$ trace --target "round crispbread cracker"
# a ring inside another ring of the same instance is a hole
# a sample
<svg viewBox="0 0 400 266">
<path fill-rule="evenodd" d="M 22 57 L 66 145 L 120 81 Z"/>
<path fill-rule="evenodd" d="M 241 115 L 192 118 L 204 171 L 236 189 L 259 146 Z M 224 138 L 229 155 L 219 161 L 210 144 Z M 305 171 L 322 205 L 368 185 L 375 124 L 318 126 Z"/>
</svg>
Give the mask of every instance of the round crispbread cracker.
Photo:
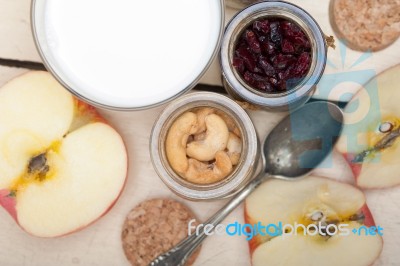
<svg viewBox="0 0 400 266">
<path fill-rule="evenodd" d="M 158 256 L 167 251 L 188 236 L 188 225 L 191 220 L 195 218 L 191 211 L 184 205 L 176 201 L 168 199 L 152 199 L 141 203 L 131 210 L 127 216 L 123 226 L 121 238 L 122 238 L 122 245 L 126 256 L 130 263 L 135 266 L 146 266 Z M 199 248 L 191 257 L 188 261 L 186 265 L 191 265 L 195 260 L 200 250 Z M 199 224 L 195 221 L 194 226 Z"/>
<path fill-rule="evenodd" d="M 348 46 L 354 50 L 365 51 L 369 50 L 376 51 L 383 49 L 393 43 L 400 35 L 400 0 L 331 0 L 330 9 L 330 18 L 331 24 L 338 37 L 346 40 Z"/>
</svg>

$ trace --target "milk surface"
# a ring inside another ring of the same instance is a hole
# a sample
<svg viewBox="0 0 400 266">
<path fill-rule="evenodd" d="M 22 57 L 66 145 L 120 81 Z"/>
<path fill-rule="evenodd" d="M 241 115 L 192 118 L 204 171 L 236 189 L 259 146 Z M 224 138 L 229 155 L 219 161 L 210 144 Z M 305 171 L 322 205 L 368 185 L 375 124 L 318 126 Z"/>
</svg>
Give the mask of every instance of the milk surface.
<svg viewBox="0 0 400 266">
<path fill-rule="evenodd" d="M 218 0 L 159 0 L 143 1 L 121 0 L 41 0 L 43 10 L 35 14 L 44 14 L 43 24 L 37 23 L 36 28 L 40 45 L 49 64 L 66 85 L 82 96 L 99 103 L 111 106 L 125 108 L 146 106 L 161 102 L 176 95 L 190 84 L 198 77 L 208 63 L 218 41 L 221 19 L 220 5 Z"/>
</svg>

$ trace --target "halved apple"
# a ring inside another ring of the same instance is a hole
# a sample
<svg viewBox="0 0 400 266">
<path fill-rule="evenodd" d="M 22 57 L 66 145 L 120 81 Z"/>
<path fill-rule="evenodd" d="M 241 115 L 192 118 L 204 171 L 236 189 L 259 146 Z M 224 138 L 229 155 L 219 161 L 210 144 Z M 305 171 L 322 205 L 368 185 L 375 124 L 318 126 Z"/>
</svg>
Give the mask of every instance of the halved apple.
<svg viewBox="0 0 400 266">
<path fill-rule="evenodd" d="M 127 156 L 125 146 L 120 135 L 101 118 L 94 108 L 75 99 L 47 72 L 30 72 L 14 79 L 0 89 L 0 203 L 11 215 L 23 229 L 33 235 L 41 237 L 51 237 L 64 235 L 82 228 L 91 223 L 108 211 L 118 197 L 124 185 L 127 173 Z"/>
<path fill-rule="evenodd" d="M 245 222 L 251 224 L 260 224 L 266 226 L 273 224 L 278 226 L 281 222 L 282 232 L 275 235 L 275 229 L 269 229 L 270 234 L 264 232 L 265 236 L 259 233 L 249 241 L 252 262 L 252 266 L 268 265 L 370 265 L 379 256 L 383 246 L 382 238 L 378 233 L 367 236 L 365 230 L 374 224 L 373 218 L 366 205 L 364 194 L 353 186 L 324 178 L 310 176 L 297 181 L 270 180 L 264 183 L 252 194 L 248 198 L 245 203 Z M 301 227 L 293 228 L 296 224 L 306 227 L 310 226 L 310 230 Z M 294 226 L 292 228 L 286 227 L 285 224 Z"/>
<path fill-rule="evenodd" d="M 400 65 L 385 71 L 367 83 L 353 98 L 349 103 L 344 110 L 344 122 L 345 126 L 337 144 L 337 150 L 343 154 L 353 170 L 357 185 L 363 188 L 382 188 L 400 185 L 400 142 L 398 137 L 400 136 L 400 95 L 398 87 L 400 83 Z"/>
</svg>

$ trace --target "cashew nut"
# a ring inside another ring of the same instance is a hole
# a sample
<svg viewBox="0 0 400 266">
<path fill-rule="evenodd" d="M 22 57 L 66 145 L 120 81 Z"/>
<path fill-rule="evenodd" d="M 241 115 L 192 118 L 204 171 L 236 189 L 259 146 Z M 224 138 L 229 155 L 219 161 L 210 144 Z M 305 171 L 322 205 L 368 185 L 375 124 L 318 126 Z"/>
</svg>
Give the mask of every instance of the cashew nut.
<svg viewBox="0 0 400 266">
<path fill-rule="evenodd" d="M 242 142 L 240 136 L 240 131 L 235 122 L 230 116 L 223 112 L 209 107 L 204 107 L 193 111 L 184 113 L 173 122 L 168 132 L 165 145 L 166 155 L 171 167 L 177 174 L 191 182 L 199 184 L 207 184 L 216 182 L 222 180 L 232 172 L 233 166 L 238 164 L 242 150 Z M 209 162 L 215 160 L 213 163 Z"/>
<path fill-rule="evenodd" d="M 183 175 L 187 170 L 189 166 L 188 161 L 186 155 L 186 147 L 187 141 L 189 136 L 193 134 L 197 131 L 197 115 L 192 112 L 186 112 L 176 119 L 170 128 L 167 135 L 166 142 L 166 154 L 169 162 L 173 170 Z"/>
<path fill-rule="evenodd" d="M 242 150 L 242 142 L 240 138 L 234 134 L 232 133 L 230 133 L 227 145 L 228 155 L 232 163 L 232 165 L 237 165 L 239 162 L 240 157 Z"/>
<path fill-rule="evenodd" d="M 199 133 L 193 136 L 193 140 L 196 141 L 200 141 L 204 140 L 207 135 L 206 132 L 201 132 L 203 133 Z"/>
<path fill-rule="evenodd" d="M 196 133 L 197 134 L 201 133 L 205 131 L 206 131 L 205 117 L 206 117 L 209 115 L 214 113 L 216 111 L 212 108 L 208 107 L 203 107 L 205 108 L 201 108 L 196 112 L 198 121 L 198 129 Z"/>
<path fill-rule="evenodd" d="M 190 142 L 187 146 L 186 153 L 189 157 L 202 161 L 210 161 L 215 159 L 216 153 L 225 149 L 227 145 L 227 143 L 229 136 L 229 132 L 228 128 L 226 124 L 222 118 L 215 114 L 211 114 L 205 117 L 205 122 L 207 130 L 204 140 Z"/>
<path fill-rule="evenodd" d="M 189 166 L 187 171 L 184 175 L 188 181 L 199 184 L 207 184 L 216 182 L 221 180 L 228 176 L 232 170 L 232 164 L 230 159 L 227 153 L 223 151 L 217 151 L 215 158 L 216 160 L 214 164 L 210 165 L 199 161 L 195 159 L 189 159 Z"/>
<path fill-rule="evenodd" d="M 216 114 L 220 116 L 225 122 L 230 132 L 234 133 L 235 134 L 240 137 L 241 135 L 240 129 L 237 126 L 235 122 L 232 118 L 232 117 L 228 115 L 224 112 L 220 111 L 216 111 Z"/>
</svg>

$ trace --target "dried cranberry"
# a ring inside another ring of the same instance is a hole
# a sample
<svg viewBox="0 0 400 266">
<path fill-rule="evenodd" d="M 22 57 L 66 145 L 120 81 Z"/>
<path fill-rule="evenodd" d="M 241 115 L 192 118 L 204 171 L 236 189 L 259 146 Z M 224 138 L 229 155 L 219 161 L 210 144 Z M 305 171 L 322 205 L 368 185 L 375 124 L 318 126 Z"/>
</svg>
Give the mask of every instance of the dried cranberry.
<svg viewBox="0 0 400 266">
<path fill-rule="evenodd" d="M 257 38 L 257 37 L 253 31 L 249 30 L 248 29 L 245 33 L 245 39 L 249 46 L 251 50 L 255 53 L 261 53 L 261 49 L 260 44 Z"/>
<path fill-rule="evenodd" d="M 306 48 L 310 48 L 310 42 L 305 38 L 307 37 L 294 37 L 293 39 L 293 43 L 304 47 Z"/>
<path fill-rule="evenodd" d="M 303 31 L 295 24 L 292 22 L 286 21 L 282 21 L 280 24 L 282 31 L 284 36 L 291 38 L 296 37 L 305 37 L 305 35 Z"/>
<path fill-rule="evenodd" d="M 277 48 L 275 44 L 270 41 L 265 41 L 267 42 L 263 43 L 263 48 L 265 52 L 269 55 L 273 55 L 274 54 L 277 52 Z"/>
<path fill-rule="evenodd" d="M 287 89 L 287 85 L 285 80 L 281 80 L 278 82 L 278 86 L 277 87 L 279 91 L 286 91 Z"/>
<path fill-rule="evenodd" d="M 269 33 L 270 28 L 269 25 L 269 21 L 267 20 L 263 20 L 259 21 L 255 21 L 253 24 L 253 29 L 266 34 Z"/>
<path fill-rule="evenodd" d="M 268 78 L 264 76 L 254 73 L 252 73 L 253 78 L 254 80 L 263 82 L 268 80 Z"/>
<path fill-rule="evenodd" d="M 295 51 L 294 46 L 289 40 L 285 39 L 282 42 L 282 52 L 287 53 L 294 53 Z"/>
<path fill-rule="evenodd" d="M 258 74 L 250 72 L 251 71 L 246 71 L 243 76 L 245 80 L 250 84 L 248 85 L 252 85 L 254 86 L 258 84 L 259 83 L 263 83 L 268 81 L 267 77 L 262 76 Z"/>
<path fill-rule="evenodd" d="M 233 59 L 233 63 L 232 63 L 233 65 L 239 73 L 243 74 L 245 70 L 245 67 L 243 59 L 242 59 L 238 57 L 234 57 Z"/>
<path fill-rule="evenodd" d="M 279 81 L 277 80 L 279 79 L 274 78 L 270 78 L 269 81 L 272 85 L 277 86 Z"/>
<path fill-rule="evenodd" d="M 248 84 L 254 86 L 255 82 L 254 78 L 253 77 L 253 73 L 252 73 L 248 71 L 246 71 L 243 76 L 244 80 L 247 81 Z"/>
<path fill-rule="evenodd" d="M 236 44 L 235 53 L 232 64 L 247 84 L 255 89 L 265 92 L 274 93 L 285 91 L 294 87 L 307 73 L 311 65 L 310 42 L 307 36 L 298 25 L 291 21 L 280 18 L 255 20 L 243 33 Z"/>
<path fill-rule="evenodd" d="M 310 66 L 310 56 L 307 52 L 303 52 L 299 57 L 293 70 L 293 71 L 296 76 L 300 76 L 306 74 Z"/>
<path fill-rule="evenodd" d="M 280 29 L 280 25 L 279 22 L 274 22 L 270 23 L 270 38 L 272 42 L 276 44 L 280 43 L 282 38 Z"/>
<path fill-rule="evenodd" d="M 236 54 L 239 58 L 243 59 L 245 65 L 247 69 L 253 72 L 255 72 L 255 70 L 257 67 L 256 62 L 256 58 L 253 54 L 249 52 L 247 48 L 243 47 L 239 47 L 241 48 L 236 49 Z"/>
<path fill-rule="evenodd" d="M 282 74 L 281 79 L 283 80 L 287 80 L 293 77 L 294 76 L 293 73 L 294 65 L 290 65 Z"/>
<path fill-rule="evenodd" d="M 268 39 L 266 36 L 262 35 L 258 37 L 258 39 L 261 44 L 269 40 Z"/>
<path fill-rule="evenodd" d="M 262 91 L 269 92 L 269 93 L 274 91 L 274 87 L 267 81 L 263 82 L 259 82 L 256 84 L 256 88 Z"/>
<path fill-rule="evenodd" d="M 295 60 L 292 55 L 290 55 L 278 54 L 274 59 L 273 63 L 275 68 L 280 70 L 285 69 L 295 61 Z"/>
<path fill-rule="evenodd" d="M 259 64 L 260 66 L 263 70 L 266 75 L 271 77 L 275 75 L 275 68 L 270 64 L 266 58 L 262 57 L 260 57 L 259 60 Z"/>
<path fill-rule="evenodd" d="M 270 83 L 268 79 L 268 78 L 258 74 L 247 72 L 246 72 L 244 76 L 245 80 L 249 82 L 250 84 L 251 85 L 257 89 L 260 90 L 267 92 L 273 92 L 273 87 Z"/>
<path fill-rule="evenodd" d="M 267 75 L 269 77 L 273 77 L 275 74 L 275 68 L 269 63 L 267 59 L 261 58 L 260 57 L 259 63 L 261 67 L 264 71 L 265 75 Z"/>
</svg>

